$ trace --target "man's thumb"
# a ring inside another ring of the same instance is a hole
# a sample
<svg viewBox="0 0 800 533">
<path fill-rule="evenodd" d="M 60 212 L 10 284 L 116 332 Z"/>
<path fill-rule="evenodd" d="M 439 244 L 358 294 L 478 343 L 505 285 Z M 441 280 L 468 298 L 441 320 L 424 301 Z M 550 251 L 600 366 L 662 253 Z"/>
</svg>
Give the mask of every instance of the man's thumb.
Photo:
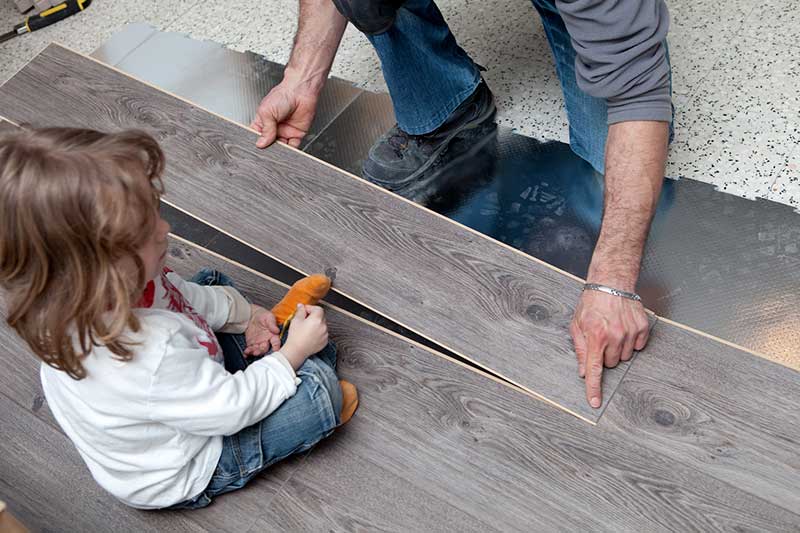
<svg viewBox="0 0 800 533">
<path fill-rule="evenodd" d="M 269 119 L 267 120 L 262 120 L 262 126 L 260 130 L 260 135 L 256 143 L 257 148 L 265 148 L 270 145 L 276 140 L 277 132 L 277 124 L 274 119 Z"/>
</svg>

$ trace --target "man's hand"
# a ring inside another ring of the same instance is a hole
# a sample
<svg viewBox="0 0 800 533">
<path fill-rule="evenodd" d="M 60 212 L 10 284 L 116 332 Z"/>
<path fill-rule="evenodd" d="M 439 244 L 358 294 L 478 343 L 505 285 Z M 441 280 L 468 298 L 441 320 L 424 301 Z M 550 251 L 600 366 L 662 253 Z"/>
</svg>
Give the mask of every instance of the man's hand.
<svg viewBox="0 0 800 533">
<path fill-rule="evenodd" d="M 257 305 L 252 305 L 250 321 L 245 332 L 246 348 L 243 354 L 253 357 L 262 355 L 268 351 L 270 347 L 276 352 L 280 347 L 279 329 L 277 326 L 275 316 L 269 311 Z"/>
<path fill-rule="evenodd" d="M 283 81 L 269 92 L 263 99 L 250 126 L 260 134 L 256 146 L 262 149 L 278 140 L 297 148 L 309 130 L 313 121 L 319 96 L 325 83 L 347 23 L 346 19 L 339 13 L 331 0 L 300 0 L 298 26 L 291 55 L 284 72 Z"/>
<path fill-rule="evenodd" d="M 318 97 L 315 92 L 301 92 L 300 88 L 289 80 L 285 79 L 264 97 L 257 110 L 256 115 L 250 127 L 258 132 L 260 136 L 255 145 L 260 148 L 265 148 L 277 140 L 297 148 L 311 127 L 315 114 Z"/>
<path fill-rule="evenodd" d="M 614 368 L 620 361 L 628 361 L 632 356 L 634 350 L 642 350 L 646 345 L 649 335 L 649 323 L 644 308 L 640 302 L 596 291 L 584 291 L 575 312 L 570 328 L 577 357 L 579 376 L 585 379 L 587 400 L 593 408 L 598 408 L 602 403 L 602 394 L 601 389 L 603 366 Z"/>
<path fill-rule="evenodd" d="M 587 275 L 587 281 L 629 292 L 635 292 L 644 246 L 663 182 L 668 142 L 669 126 L 666 122 L 632 121 L 610 125 L 606 146 L 604 211 L 601 229 Z M 641 303 L 621 297 L 594 291 L 584 291 L 577 307 L 570 330 L 577 354 L 579 375 L 585 377 L 587 399 L 592 407 L 597 408 L 603 403 L 601 389 L 603 365 L 614 367 L 621 360 L 629 360 L 633 350 L 643 350 L 649 335 L 647 316 Z"/>
</svg>

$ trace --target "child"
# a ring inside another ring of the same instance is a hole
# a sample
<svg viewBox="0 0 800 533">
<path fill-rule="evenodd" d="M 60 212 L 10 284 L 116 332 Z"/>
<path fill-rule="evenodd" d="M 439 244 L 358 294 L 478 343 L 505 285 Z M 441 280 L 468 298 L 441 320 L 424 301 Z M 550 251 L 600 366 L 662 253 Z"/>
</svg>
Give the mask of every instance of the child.
<svg viewBox="0 0 800 533">
<path fill-rule="evenodd" d="M 164 157 L 155 140 L 142 132 L 103 133 L 87 130 L 53 128 L 15 133 L 0 140 L 0 283 L 6 291 L 9 322 L 42 360 L 41 379 L 47 402 L 60 425 L 74 443 L 98 483 L 126 504 L 142 509 L 204 507 L 218 494 L 241 488 L 260 471 L 290 455 L 309 449 L 351 416 L 356 399 L 354 387 L 337 379 L 335 346 L 329 342 L 325 318 L 321 307 L 298 305 L 286 339 L 280 339 L 273 314 L 246 301 L 221 274 L 205 270 L 189 283 L 164 267 L 169 227 L 158 212 Z M 244 356 L 259 356 L 271 352 L 248 364 Z"/>
</svg>

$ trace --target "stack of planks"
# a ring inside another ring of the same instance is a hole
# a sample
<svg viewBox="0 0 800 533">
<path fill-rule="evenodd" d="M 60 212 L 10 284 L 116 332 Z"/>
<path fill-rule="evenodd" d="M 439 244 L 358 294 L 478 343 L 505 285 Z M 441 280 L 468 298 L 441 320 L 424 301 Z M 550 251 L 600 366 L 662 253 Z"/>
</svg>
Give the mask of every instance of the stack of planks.
<svg viewBox="0 0 800 533">
<path fill-rule="evenodd" d="M 665 320 L 656 326 L 646 352 L 605 375 L 603 408 L 595 411 L 586 406 L 567 331 L 581 281 L 283 145 L 256 150 L 252 132 L 62 47 L 51 45 L 0 89 L 0 114 L 11 123 L 38 126 L 79 126 L 105 130 L 140 128 L 156 136 L 168 157 L 165 201 L 304 273 L 335 269 L 337 290 L 472 361 L 470 368 L 335 308 L 327 310 L 333 337 L 342 348 L 341 375 L 359 386 L 361 407 L 352 422 L 311 452 L 268 471 L 250 487 L 221 498 L 206 510 L 184 513 L 146 513 L 126 509 L 97 488 L 42 403 L 35 361 L 5 324 L 0 330 L 4 368 L 1 397 L 0 494 L 22 520 L 33 528 L 144 530 L 466 530 L 798 530 L 800 502 L 800 382 L 796 372 Z M 277 282 L 184 241 L 172 240 L 170 266 L 185 276 L 205 265 L 225 270 L 254 301 L 269 305 L 285 290 Z M 504 379 L 491 378 L 481 367 Z"/>
</svg>

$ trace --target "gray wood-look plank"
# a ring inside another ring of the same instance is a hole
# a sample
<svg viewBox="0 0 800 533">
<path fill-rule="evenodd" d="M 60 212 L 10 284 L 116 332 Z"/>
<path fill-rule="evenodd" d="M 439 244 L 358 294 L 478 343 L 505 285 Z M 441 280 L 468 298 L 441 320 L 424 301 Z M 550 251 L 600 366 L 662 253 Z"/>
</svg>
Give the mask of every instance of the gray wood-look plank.
<svg viewBox="0 0 800 533">
<path fill-rule="evenodd" d="M 0 393 L 0 426 L 2 430 L 0 441 L 0 498 L 8 502 L 16 517 L 34 531 L 112 531 L 123 532 L 162 531 L 207 531 L 184 513 L 139 511 L 125 506 L 103 491 L 92 478 L 71 442 L 61 433 L 43 421 L 38 419 L 9 399 L 4 393 Z"/>
<path fill-rule="evenodd" d="M 675 459 L 790 510 L 800 511 L 800 373 L 671 324 L 662 323 L 651 338 L 649 352 L 641 355 L 631 367 L 600 423 L 625 435 L 631 440 L 662 455 Z"/>
<path fill-rule="evenodd" d="M 4 120 L 0 120 L 0 135 L 2 135 L 8 133 L 12 133 L 18 130 L 19 129 L 15 126 Z"/>
<path fill-rule="evenodd" d="M 418 530 L 444 527 L 518 529 L 700 530 L 737 529 L 800 530 L 796 492 L 798 439 L 796 406 L 798 395 L 797 373 L 676 327 L 656 329 L 646 356 L 638 359 L 599 427 L 592 427 L 500 384 L 343 314 L 329 312 L 332 334 L 341 348 L 341 373 L 360 387 L 362 406 L 353 421 L 310 455 L 282 484 L 277 496 L 253 527 L 284 524 L 332 529 L 373 528 Z M 520 265 L 492 263 L 468 254 L 478 237 L 466 233 L 444 247 L 444 227 L 427 241 L 419 238 L 429 221 L 389 220 L 385 214 L 404 204 L 380 194 L 376 206 L 362 201 L 363 184 L 354 190 L 347 181 L 304 191 L 303 180 L 340 175 L 323 167 L 311 167 L 295 153 L 279 146 L 261 153 L 250 149 L 252 139 L 184 103 L 164 98 L 157 92 L 120 76 L 53 46 L 12 80 L 17 89 L 0 88 L 0 114 L 35 123 L 47 114 L 39 114 L 22 87 L 40 86 L 49 77 L 53 88 L 49 98 L 69 109 L 64 115 L 53 115 L 63 125 L 81 124 L 106 128 L 150 124 L 178 165 L 173 166 L 166 183 L 182 172 L 198 178 L 212 200 L 196 203 L 221 219 L 214 224 L 241 227 L 248 210 L 232 204 L 243 198 L 248 206 L 270 193 L 280 205 L 297 205 L 297 190 L 309 206 L 331 208 L 331 212 L 288 210 L 281 212 L 295 227 L 268 216 L 260 230 L 244 223 L 247 241 L 280 245 L 292 235 L 310 233 L 323 220 L 347 235 L 343 251 L 334 247 L 335 240 L 315 242 L 319 249 L 304 248 L 298 240 L 281 251 L 287 261 L 307 249 L 314 272 L 335 265 L 353 287 L 370 297 L 377 289 L 357 278 L 359 261 L 370 272 L 378 259 L 358 256 L 359 245 L 393 235 L 427 251 L 418 263 L 424 271 L 445 258 L 457 273 L 446 278 L 455 281 L 475 277 L 483 282 L 479 290 L 500 286 L 512 300 L 481 300 L 473 285 L 458 288 L 490 313 L 538 295 L 546 313 L 551 305 L 566 307 L 561 293 L 549 298 L 536 291 L 569 290 L 569 284 L 535 274 L 542 287 L 527 284 Z M 253 297 L 277 295 L 261 278 L 222 264 Z M 550 346 L 564 325 L 551 316 L 532 330 L 541 346 Z M 407 310 L 408 294 L 397 294 L 413 281 L 397 273 L 387 273 L 383 293 L 393 295 Z M 272 165 L 282 186 L 245 178 L 244 173 L 255 172 L 256 162 Z M 437 318 L 437 309 L 420 290 L 410 298 L 423 298 L 418 317 Z M 392 243 L 390 262 L 402 270 L 404 249 Z M 221 186 L 199 162 L 230 179 Z M 375 217 L 375 224 L 347 225 L 366 214 Z M 4 471 L 16 464 L 18 480 L 23 467 L 15 458 L 1 464 Z M 21 421 L 25 410 L 3 397 Z M 86 103 L 79 102 L 80 88 L 94 92 Z M 194 253 L 172 259 L 213 260 Z M 443 522 L 431 524 L 430 518 L 439 507 Z M 198 136 L 190 142 L 184 130 L 194 126 Z M 174 179 L 186 194 L 192 182 Z M 218 188 L 224 188 L 233 198 L 220 197 Z M 460 330 L 451 333 L 456 340 L 465 340 Z M 84 83 L 68 67 L 78 67 Z M 27 413 L 33 424 L 48 426 Z M 405 505 L 425 505 L 420 512 Z M 541 364 L 560 360 L 543 358 Z"/>
<path fill-rule="evenodd" d="M 265 150 L 255 149 L 253 133 L 59 46 L 51 45 L 0 89 L 0 114 L 14 121 L 43 125 L 80 126 L 106 130 L 141 128 L 158 138 L 168 157 L 166 180 L 168 201 L 305 272 L 320 272 L 336 268 L 338 290 L 404 325 L 594 422 L 602 411 L 591 409 L 585 401 L 583 381 L 577 376 L 568 325 L 581 288 L 578 282 L 532 259 L 489 240 L 280 144 Z M 608 399 L 624 374 L 626 363 L 605 373 L 604 399 Z"/>
<path fill-rule="evenodd" d="M 652 449 L 626 430 L 605 425 L 591 426 L 487 377 L 416 346 L 329 306 L 327 316 L 332 337 L 339 348 L 339 373 L 359 387 L 361 405 L 352 421 L 315 449 L 288 480 L 251 530 L 382 530 L 386 531 L 479 530 L 545 530 L 674 531 L 739 529 L 785 531 L 800 528 L 800 516 L 706 474 L 703 468 L 684 465 L 679 456 Z M 230 274 L 239 288 L 256 302 L 269 307 L 286 289 L 193 246 L 172 241 L 168 264 L 184 277 L 205 266 Z"/>
<path fill-rule="evenodd" d="M 181 512 L 188 515 L 192 521 L 211 531 L 224 531 L 232 533 L 242 533 L 249 530 L 258 520 L 271 501 L 278 493 L 281 487 L 290 479 L 294 472 L 302 463 L 304 456 L 293 456 L 271 467 L 260 475 L 249 482 L 245 488 L 217 497 L 210 506 L 200 509 Z"/>
<path fill-rule="evenodd" d="M 27 345 L 6 323 L 5 301 L 0 296 L 0 364 L 4 370 L 0 374 L 0 391 L 19 405 L 23 409 L 60 431 L 59 427 L 48 407 L 43 393 L 39 376 L 40 363 L 34 354 L 29 350 Z"/>
</svg>

